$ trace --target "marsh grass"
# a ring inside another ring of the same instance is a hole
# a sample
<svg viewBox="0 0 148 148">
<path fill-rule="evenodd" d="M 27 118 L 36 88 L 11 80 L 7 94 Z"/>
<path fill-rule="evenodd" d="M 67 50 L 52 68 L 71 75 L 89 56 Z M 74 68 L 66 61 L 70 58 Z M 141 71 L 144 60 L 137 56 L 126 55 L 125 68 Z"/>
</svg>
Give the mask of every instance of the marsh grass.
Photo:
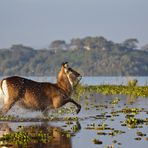
<svg viewBox="0 0 148 148">
<path fill-rule="evenodd" d="M 73 97 L 79 100 L 82 95 L 84 94 L 91 93 L 95 93 L 107 95 L 114 95 L 118 94 L 129 95 L 139 97 L 148 97 L 148 86 L 136 86 L 135 83 L 134 84 L 130 85 L 132 84 L 126 86 L 124 85 L 103 85 L 89 86 L 85 86 L 80 84 L 75 90 L 75 95 Z"/>
</svg>

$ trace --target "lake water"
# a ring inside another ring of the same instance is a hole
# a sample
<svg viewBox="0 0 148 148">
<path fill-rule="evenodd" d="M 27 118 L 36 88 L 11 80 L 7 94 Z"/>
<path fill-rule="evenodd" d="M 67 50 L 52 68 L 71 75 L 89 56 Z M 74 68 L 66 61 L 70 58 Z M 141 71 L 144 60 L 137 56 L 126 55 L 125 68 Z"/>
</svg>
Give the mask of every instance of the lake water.
<svg viewBox="0 0 148 148">
<path fill-rule="evenodd" d="M 87 85 L 99 85 L 106 84 L 121 85 L 127 85 L 128 81 L 131 80 L 135 79 L 138 80 L 138 85 L 142 86 L 144 85 L 148 85 L 148 77 L 134 77 L 130 76 L 124 77 L 114 77 L 116 76 L 108 77 L 100 76 L 98 77 L 82 77 L 81 83 Z M 30 77 L 31 79 L 39 81 L 49 81 L 54 83 L 55 81 L 56 83 L 56 77 Z"/>
<path fill-rule="evenodd" d="M 138 85 L 142 86 L 147 85 L 148 85 L 148 76 L 142 77 L 138 77 L 128 76 L 124 77 L 120 76 L 115 77 L 115 76 L 108 77 L 106 76 L 107 77 L 102 76 L 94 77 L 90 77 L 86 76 L 88 77 L 82 77 L 81 83 L 87 85 L 97 85 L 108 84 L 112 85 L 110 84 L 117 85 L 127 85 L 128 81 L 131 80 L 135 79 L 138 80 Z M 29 79 L 30 79 L 42 82 L 42 81 L 45 82 L 47 81 L 55 83 L 56 81 L 56 77 L 29 77 Z M 5 77 L 0 77 L 0 79 L 4 78 Z"/>
<path fill-rule="evenodd" d="M 79 103 L 82 105 L 82 109 L 78 115 L 70 113 L 70 114 L 61 114 L 57 115 L 55 111 L 55 116 L 62 117 L 60 116 L 73 117 L 78 117 L 78 121 L 69 121 L 35 122 L 0 122 L 0 137 L 7 133 L 11 133 L 15 131 L 24 131 L 33 134 L 38 131 L 49 134 L 53 137 L 49 142 L 45 143 L 37 139 L 28 142 L 27 147 L 42 147 L 46 148 L 50 147 L 63 148 L 83 148 L 81 147 L 89 148 L 106 147 L 110 148 L 114 147 L 125 148 L 140 148 L 148 148 L 148 122 L 140 123 L 135 126 L 137 127 L 131 128 L 123 124 L 127 119 L 128 114 L 121 112 L 122 109 L 127 108 L 137 108 L 140 110 L 135 114 L 131 113 L 129 114 L 137 119 L 148 119 L 148 98 L 137 97 L 133 96 L 121 95 L 108 95 L 94 94 L 90 93 L 88 94 L 83 94 L 80 99 Z M 148 77 L 129 77 L 131 78 L 123 77 L 86 77 L 82 79 L 82 83 L 88 85 L 109 84 L 126 85 L 129 79 L 138 79 L 138 85 L 147 85 Z M 42 114 L 39 112 L 34 112 L 26 110 L 23 110 L 16 106 L 15 106 L 8 112 L 9 116 L 14 114 L 20 116 L 18 118 L 23 116 L 26 117 L 41 117 L 42 119 Z M 55 77 L 48 78 L 46 77 L 31 77 L 31 79 L 39 81 L 46 81 L 55 82 Z M 102 144 L 94 144 L 93 139 L 101 140 Z M 118 97 L 119 101 L 117 104 L 112 104 L 111 101 L 117 99 Z M 5 145 L 4 141 L 0 141 L 0 145 L 7 147 L 10 146 Z M 142 136 L 138 136 L 138 132 L 145 134 Z M 67 110 L 72 105 L 70 104 L 66 106 Z M 52 116 L 52 112 L 48 114 Z M 74 127 L 78 128 L 76 131 Z M 100 128 L 105 127 L 102 129 Z"/>
</svg>

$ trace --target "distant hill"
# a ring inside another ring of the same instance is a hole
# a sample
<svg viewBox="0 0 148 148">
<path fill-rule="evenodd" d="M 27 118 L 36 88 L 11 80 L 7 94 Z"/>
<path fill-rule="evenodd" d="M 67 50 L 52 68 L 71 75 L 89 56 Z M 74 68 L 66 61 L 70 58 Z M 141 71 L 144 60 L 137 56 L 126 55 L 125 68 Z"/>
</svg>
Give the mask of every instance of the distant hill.
<svg viewBox="0 0 148 148">
<path fill-rule="evenodd" d="M 148 76 L 148 51 L 145 45 L 143 49 L 138 48 L 138 39 L 128 39 L 121 43 L 116 43 L 109 41 L 103 37 L 87 37 L 82 39 L 76 38 L 78 39 L 72 39 L 70 43 L 67 44 L 64 40 L 59 40 L 53 41 L 47 49 L 36 50 L 30 47 L 27 47 L 23 45 L 12 45 L 12 47 L 8 49 L 0 49 L 0 75 L 3 76 L 17 75 L 30 76 L 52 76 L 57 75 L 60 65 L 64 61 L 68 61 L 73 68 L 77 69 L 81 73 L 86 76 Z"/>
</svg>

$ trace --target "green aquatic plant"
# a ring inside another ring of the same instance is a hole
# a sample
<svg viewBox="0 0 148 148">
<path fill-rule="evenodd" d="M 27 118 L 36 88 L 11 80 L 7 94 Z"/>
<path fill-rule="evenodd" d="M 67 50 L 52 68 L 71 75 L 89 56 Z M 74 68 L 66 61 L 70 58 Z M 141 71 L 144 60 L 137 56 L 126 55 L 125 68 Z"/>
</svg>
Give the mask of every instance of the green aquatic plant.
<svg viewBox="0 0 148 148">
<path fill-rule="evenodd" d="M 101 131 L 96 134 L 98 135 L 106 135 L 108 134 L 102 131 Z"/>
<path fill-rule="evenodd" d="M 83 94 L 92 93 L 97 93 L 107 95 L 111 95 L 120 94 L 129 95 L 137 97 L 139 96 L 144 97 L 148 97 L 148 86 L 131 86 L 115 85 L 103 85 L 89 86 L 85 86 L 81 85 L 81 87 L 78 87 L 77 90 L 76 90 L 79 97 L 83 95 Z"/>
<path fill-rule="evenodd" d="M 124 123 L 130 128 L 137 128 L 137 125 L 142 124 L 147 122 L 147 121 L 143 119 L 139 119 L 134 117 L 129 117 L 131 118 L 126 119 Z"/>
<path fill-rule="evenodd" d="M 124 108 L 120 111 L 123 113 L 128 114 L 139 114 L 139 112 L 143 109 L 135 108 L 126 108 L 128 107 Z M 131 118 L 131 115 L 127 115 L 130 116 Z"/>
<path fill-rule="evenodd" d="M 120 99 L 116 97 L 116 98 L 111 101 L 111 104 L 119 104 L 117 103 L 121 100 Z"/>
<path fill-rule="evenodd" d="M 77 125 L 73 125 L 75 126 L 71 126 L 73 127 L 71 128 L 73 132 L 78 132 L 80 130 L 78 126 Z"/>
<path fill-rule="evenodd" d="M 78 121 L 78 117 L 74 116 L 71 117 L 69 116 L 65 117 L 63 117 L 64 121 Z"/>
<path fill-rule="evenodd" d="M 122 113 L 126 115 L 125 118 L 128 118 L 133 117 L 141 112 L 145 112 L 144 108 L 132 108 L 126 107 L 124 108 L 123 108 L 120 110 L 115 111 L 111 112 L 112 116 L 119 116 L 119 113 Z"/>
<path fill-rule="evenodd" d="M 94 138 L 93 140 L 92 138 L 92 142 L 95 144 L 102 144 L 103 142 L 98 139 Z"/>
<path fill-rule="evenodd" d="M 77 120 L 76 124 L 71 127 L 71 128 L 74 133 L 80 131 L 81 130 L 81 126 L 79 122 Z"/>
<path fill-rule="evenodd" d="M 96 134 L 99 135 L 103 135 L 106 136 L 104 135 L 114 136 L 122 134 L 126 133 L 125 132 L 121 130 L 116 130 L 112 129 L 110 132 L 106 132 L 100 131 Z"/>
<path fill-rule="evenodd" d="M 141 137 L 137 137 L 133 139 L 140 141 L 138 140 L 141 140 Z"/>
<path fill-rule="evenodd" d="M 143 133 L 138 131 L 137 133 L 136 131 L 137 136 L 144 137 L 142 136 L 146 136 L 147 135 Z"/>
<path fill-rule="evenodd" d="M 84 129 L 91 130 L 115 130 L 112 128 L 108 127 L 108 125 L 104 123 L 99 125 L 92 124 L 88 124 L 86 128 Z"/>
<path fill-rule="evenodd" d="M 112 131 L 108 133 L 108 135 L 113 136 L 119 135 L 120 134 L 124 134 L 125 132 L 121 130 L 112 130 Z"/>
<path fill-rule="evenodd" d="M 15 132 L 17 133 L 12 133 L 4 135 L 2 135 L 4 136 L 0 138 L 0 141 L 4 141 L 4 143 L 10 144 L 25 145 L 29 142 L 30 142 L 31 138 L 28 134 L 29 133 L 23 132 Z"/>
<path fill-rule="evenodd" d="M 46 125 L 40 126 L 33 125 L 31 126 L 24 126 L 20 125 L 17 127 L 17 131 L 12 131 L 11 129 L 10 133 L 5 134 L 0 137 L 0 147 L 4 146 L 5 147 L 9 146 L 10 147 L 30 147 L 30 145 L 35 144 L 48 144 L 53 142 L 53 144 L 55 140 L 59 138 L 59 135 L 63 137 L 68 137 L 68 133 L 69 134 L 71 135 L 73 132 L 72 130 L 67 132 L 60 128 L 56 127 L 51 127 Z M 78 125 L 76 123 L 77 127 L 78 129 Z M 55 134 L 58 133 L 58 135 Z"/>
</svg>

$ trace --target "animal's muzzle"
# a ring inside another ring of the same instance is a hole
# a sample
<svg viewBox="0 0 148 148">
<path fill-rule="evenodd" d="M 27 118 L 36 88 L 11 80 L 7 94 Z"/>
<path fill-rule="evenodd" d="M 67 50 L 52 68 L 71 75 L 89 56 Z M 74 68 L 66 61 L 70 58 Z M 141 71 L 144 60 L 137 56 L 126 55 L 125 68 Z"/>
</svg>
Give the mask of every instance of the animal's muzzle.
<svg viewBox="0 0 148 148">
<path fill-rule="evenodd" d="M 81 74 L 78 78 L 78 84 L 81 80 L 82 78 Z"/>
</svg>

